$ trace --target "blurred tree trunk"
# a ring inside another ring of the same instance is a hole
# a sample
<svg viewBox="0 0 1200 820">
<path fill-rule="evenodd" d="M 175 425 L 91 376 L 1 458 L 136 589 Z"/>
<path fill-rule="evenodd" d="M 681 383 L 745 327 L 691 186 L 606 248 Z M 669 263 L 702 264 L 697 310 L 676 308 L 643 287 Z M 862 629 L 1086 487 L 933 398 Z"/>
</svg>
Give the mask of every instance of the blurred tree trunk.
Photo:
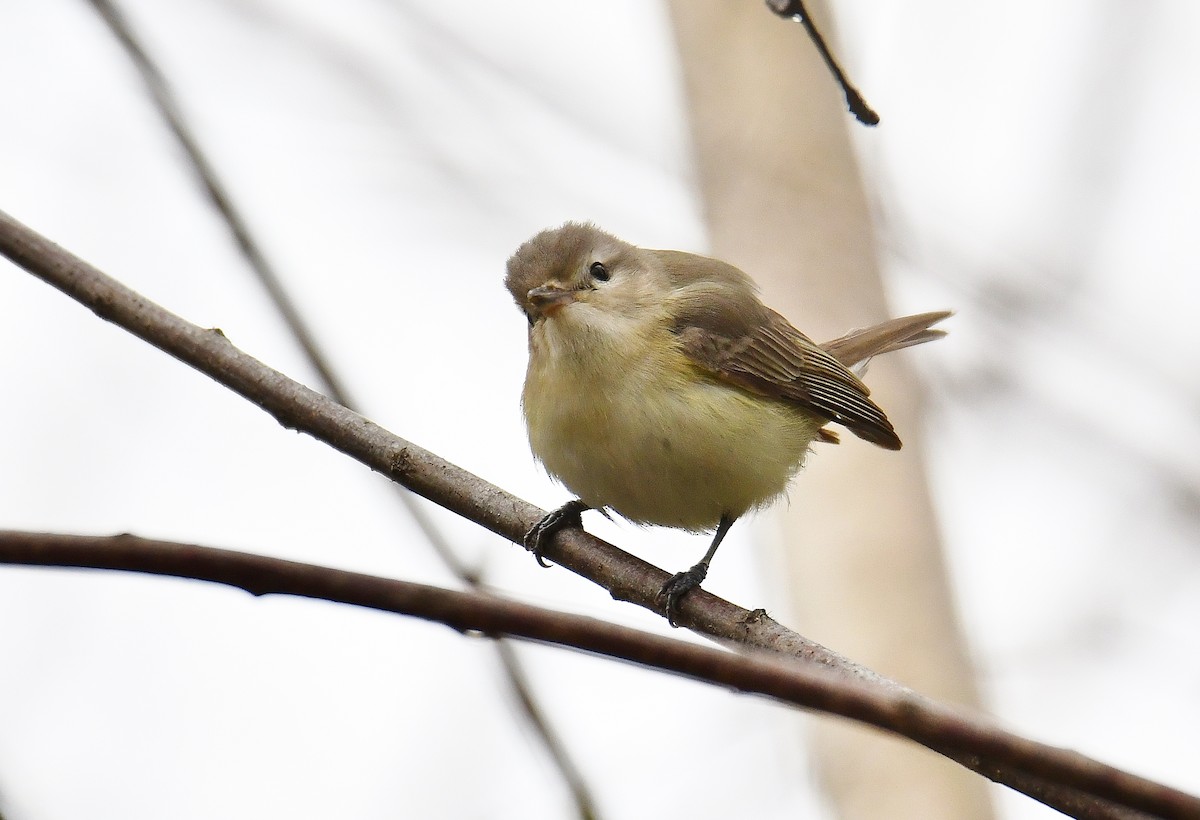
<svg viewBox="0 0 1200 820">
<path fill-rule="evenodd" d="M 833 82 L 802 28 L 774 17 L 761 3 L 720 0 L 673 0 L 670 4 L 690 109 L 697 164 L 713 254 L 749 271 L 763 287 L 765 300 L 819 341 L 888 317 L 881 285 L 869 212 L 847 133 L 853 123 Z M 910 351 L 875 361 L 868 381 L 907 445 L 901 453 L 884 452 L 843 433 L 841 446 L 819 445 L 794 487 L 792 503 L 780 506 L 789 586 L 795 597 L 795 627 L 810 637 L 934 697 L 971 705 L 977 702 L 972 675 L 950 595 L 920 455 L 918 395 L 904 360 Z M 985 780 L 918 748 L 836 722 L 812 721 L 811 741 L 821 780 L 841 818 L 872 820 L 879 818 L 991 818 Z M 824 34 L 833 35 L 826 15 L 818 14 Z"/>
</svg>

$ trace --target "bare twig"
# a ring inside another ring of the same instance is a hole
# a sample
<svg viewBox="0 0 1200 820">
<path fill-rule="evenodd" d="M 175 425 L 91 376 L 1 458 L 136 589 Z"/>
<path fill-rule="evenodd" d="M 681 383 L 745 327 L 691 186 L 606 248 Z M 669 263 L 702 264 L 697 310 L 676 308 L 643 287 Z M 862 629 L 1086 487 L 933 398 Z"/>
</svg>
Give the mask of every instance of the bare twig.
<svg viewBox="0 0 1200 820">
<path fill-rule="evenodd" d="M 766 0 L 767 6 L 778 16 L 796 21 L 802 24 L 836 82 L 842 90 L 849 110 L 860 123 L 869 126 L 877 125 L 880 121 L 880 117 L 867 103 L 855 87 L 850 84 L 844 73 L 806 9 L 803 0 Z"/>
<path fill-rule="evenodd" d="M 218 329 L 202 329 L 163 309 L 0 211 L 0 253 L 110 321 L 185 362 L 260 406 L 286 427 L 306 432 L 427 498 L 519 544 L 527 531 L 545 512 L 401 438 L 272 369 L 234 347 Z M 787 654 L 830 668 L 855 685 L 868 685 L 908 705 L 928 703 L 924 698 L 783 627 L 760 611 L 750 612 L 698 588 L 683 600 L 675 621 L 717 640 Z M 545 546 L 544 557 L 606 588 L 612 596 L 664 614 L 657 594 L 669 574 L 577 528 L 566 528 Z M 1041 770 L 1015 768 L 964 742 L 938 746 L 939 737 L 931 737 L 929 746 L 967 767 L 1077 817 L 1125 817 L 1120 808 L 1092 798 L 1111 793 L 1112 787 L 1083 792 L 1068 784 L 1076 781 L 1051 782 Z"/>
<path fill-rule="evenodd" d="M 137 39 L 121 13 L 109 0 L 88 0 L 119 42 L 139 72 L 157 109 L 183 150 L 201 185 L 228 227 L 237 246 L 277 306 L 291 331 L 332 392 L 344 395 L 345 389 L 317 343 L 314 335 L 293 303 L 288 297 L 281 281 L 254 238 L 248 224 L 236 207 L 231 196 L 189 127 L 164 77 Z"/>
<path fill-rule="evenodd" d="M 325 394 L 343 406 L 354 409 L 359 407 L 319 343 L 316 336 L 258 243 L 250 228 L 186 120 L 165 77 L 143 47 L 121 12 L 108 0 L 88 0 L 137 68 L 160 115 L 179 144 L 197 179 L 228 228 L 236 245 L 316 372 Z M 516 695 L 516 701 L 571 793 L 581 820 L 597 818 L 596 803 L 579 769 L 569 757 L 566 747 L 542 712 L 528 685 L 527 678 L 515 653 L 497 645 L 502 670 Z M 461 581 L 477 588 L 481 583 L 479 577 L 462 562 L 428 514 L 403 485 L 392 483 L 397 497 L 440 559 Z"/>
<path fill-rule="evenodd" d="M 576 811 L 582 820 L 594 820 L 599 817 L 599 809 L 587 786 L 582 773 L 576 766 L 573 758 L 558 732 L 550 726 L 525 672 L 525 667 L 520 661 L 510 640 L 502 636 L 492 635 L 495 647 L 511 686 L 514 697 L 520 702 L 528 720 L 539 735 L 559 769 L 565 782 L 571 790 Z M 477 592 L 482 588 L 475 586 Z"/>
<path fill-rule="evenodd" d="M 256 555 L 128 536 L 101 537 L 0 531 L 0 561 L 17 564 L 117 569 L 210 581 L 240 587 L 255 595 L 288 594 L 335 601 L 441 622 L 463 633 L 500 634 L 597 653 L 744 692 L 761 694 L 785 703 L 849 718 L 914 740 L 936 750 L 952 748 L 991 759 L 1167 819 L 1200 817 L 1200 799 L 1089 759 L 1081 755 L 1018 737 L 988 721 L 904 692 L 889 691 L 863 681 L 851 681 L 830 669 L 792 663 L 774 654 L 739 654 L 644 632 L 579 615 L 547 610 L 478 591 L 462 592 Z"/>
</svg>

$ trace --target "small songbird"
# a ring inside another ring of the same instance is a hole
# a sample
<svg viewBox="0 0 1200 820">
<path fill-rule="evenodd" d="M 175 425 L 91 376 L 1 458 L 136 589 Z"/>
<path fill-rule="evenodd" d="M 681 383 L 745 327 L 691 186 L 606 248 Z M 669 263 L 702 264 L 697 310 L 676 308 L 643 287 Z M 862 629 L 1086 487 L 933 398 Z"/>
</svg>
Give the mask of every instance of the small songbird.
<svg viewBox="0 0 1200 820">
<path fill-rule="evenodd" d="M 519 247 L 507 263 L 506 286 L 529 322 L 529 359 L 522 403 L 533 455 L 578 498 L 546 516 L 526 535 L 525 544 L 539 559 L 549 536 L 564 526 L 579 526 L 583 510 L 612 511 L 634 522 L 716 534 L 700 562 L 669 579 L 660 594 L 672 625 L 681 597 L 704 581 L 712 558 L 733 522 L 750 510 L 766 506 L 783 493 L 814 441 L 837 442 L 837 435 L 825 426 L 832 422 L 881 447 L 898 450 L 902 442 L 862 381 L 849 368 L 877 355 L 939 338 L 945 333 L 930 327 L 950 314 L 934 312 L 897 319 L 817 345 L 759 300 L 755 283 L 738 268 L 715 259 L 683 252 L 638 248 L 588 224 L 570 223 L 539 233 Z"/>
</svg>

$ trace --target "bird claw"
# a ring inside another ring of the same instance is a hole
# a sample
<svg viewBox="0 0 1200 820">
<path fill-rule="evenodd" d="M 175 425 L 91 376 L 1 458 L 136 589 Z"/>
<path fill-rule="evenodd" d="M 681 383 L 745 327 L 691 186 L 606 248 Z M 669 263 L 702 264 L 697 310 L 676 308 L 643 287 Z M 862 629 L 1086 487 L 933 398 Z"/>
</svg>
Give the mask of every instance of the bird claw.
<svg viewBox="0 0 1200 820">
<path fill-rule="evenodd" d="M 673 627 L 678 627 L 675 617 L 682 599 L 688 592 L 699 587 L 706 578 L 708 570 L 708 565 L 702 562 L 685 571 L 675 574 L 662 587 L 658 595 L 658 599 L 665 599 L 665 610 L 669 625 Z"/>
<path fill-rule="evenodd" d="M 582 527 L 581 513 L 589 508 L 583 501 L 575 499 L 548 513 L 527 532 L 523 539 L 523 546 L 533 554 L 538 564 L 546 569 L 550 566 L 543 557 L 543 553 L 551 538 L 559 531 L 566 527 Z"/>
</svg>

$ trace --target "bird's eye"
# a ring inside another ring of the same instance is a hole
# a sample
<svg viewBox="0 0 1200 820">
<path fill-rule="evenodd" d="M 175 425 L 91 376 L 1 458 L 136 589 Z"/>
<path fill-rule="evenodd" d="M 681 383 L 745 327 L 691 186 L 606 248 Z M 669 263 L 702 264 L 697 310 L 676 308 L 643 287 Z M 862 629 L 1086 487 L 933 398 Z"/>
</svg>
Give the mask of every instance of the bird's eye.
<svg viewBox="0 0 1200 820">
<path fill-rule="evenodd" d="M 590 274 L 593 279 L 604 282 L 610 280 L 610 274 L 606 266 L 600 262 L 593 262 L 589 269 Z"/>
</svg>

